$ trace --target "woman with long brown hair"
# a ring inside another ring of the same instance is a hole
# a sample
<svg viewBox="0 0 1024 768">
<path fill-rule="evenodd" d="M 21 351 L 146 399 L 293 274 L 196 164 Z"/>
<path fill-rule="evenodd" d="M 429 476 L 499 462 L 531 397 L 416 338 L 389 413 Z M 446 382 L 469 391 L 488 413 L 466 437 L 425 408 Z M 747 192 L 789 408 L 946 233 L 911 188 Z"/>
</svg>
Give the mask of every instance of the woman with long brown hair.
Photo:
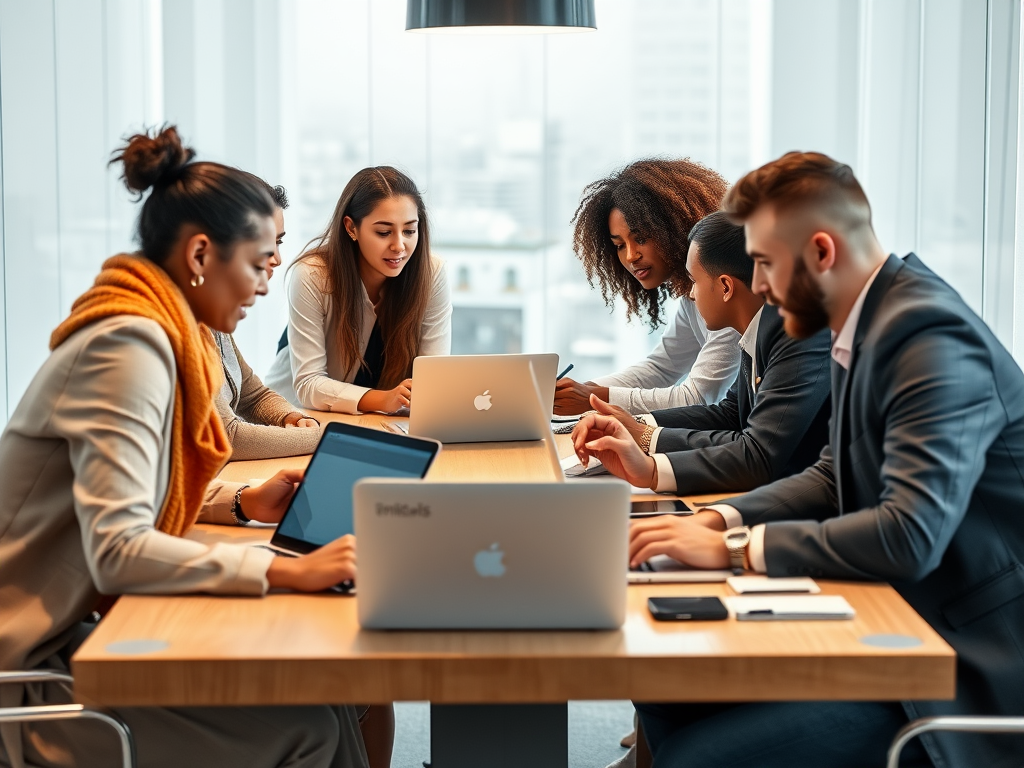
<svg viewBox="0 0 1024 768">
<path fill-rule="evenodd" d="M 418 355 L 441 355 L 451 353 L 451 292 L 443 263 L 430 255 L 428 218 L 422 197 L 413 180 L 389 165 L 362 169 L 346 184 L 327 228 L 294 264 L 288 285 L 289 323 L 284 342 L 267 378 L 268 385 L 298 405 L 317 410 L 353 413 L 367 411 L 394 412 L 410 404 L 412 362 Z"/>
</svg>

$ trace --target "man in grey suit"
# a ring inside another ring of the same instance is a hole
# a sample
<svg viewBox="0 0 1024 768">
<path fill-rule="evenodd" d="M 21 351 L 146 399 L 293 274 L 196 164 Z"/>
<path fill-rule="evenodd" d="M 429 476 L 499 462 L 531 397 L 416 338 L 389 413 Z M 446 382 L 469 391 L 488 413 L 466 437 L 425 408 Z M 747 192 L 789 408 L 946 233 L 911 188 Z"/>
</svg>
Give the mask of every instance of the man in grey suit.
<svg viewBox="0 0 1024 768">
<path fill-rule="evenodd" d="M 748 250 L 755 261 L 754 285 L 779 306 L 789 334 L 800 337 L 830 326 L 834 334 L 832 373 L 833 401 L 830 441 L 817 463 L 806 471 L 670 524 L 639 523 L 631 531 L 630 559 L 636 562 L 660 552 L 700 567 L 722 567 L 739 561 L 771 576 L 806 575 L 826 578 L 887 580 L 958 653 L 957 692 L 955 701 L 807 703 L 703 707 L 638 705 L 657 765 L 747 766 L 752 755 L 764 755 L 757 765 L 882 765 L 887 744 L 909 717 L 965 714 L 1020 715 L 1024 704 L 1024 374 L 981 319 L 970 310 L 956 292 L 912 255 L 902 259 L 885 254 L 874 235 L 869 204 L 850 168 L 819 154 L 791 153 L 745 176 L 726 196 L 725 209 L 746 228 Z M 1024 739 L 1018 736 L 939 733 L 923 736 L 916 764 L 1018 768 L 1024 758 Z"/>
<path fill-rule="evenodd" d="M 629 481 L 661 491 L 692 493 L 749 490 L 810 467 L 828 439 L 829 397 L 829 334 L 824 329 L 801 340 L 787 336 L 777 308 L 766 305 L 764 296 L 751 290 L 753 263 L 746 252 L 743 228 L 729 221 L 721 210 L 702 219 L 692 228 L 685 269 L 692 286 L 690 297 L 710 330 L 734 328 L 740 335 L 741 361 L 739 373 L 722 403 L 659 410 L 641 417 L 643 422 L 591 395 L 591 403 L 599 413 L 614 416 L 632 435 L 635 441 L 602 440 L 604 434 L 591 416 L 584 416 L 574 431 L 573 440 L 582 462 L 594 454 L 615 474 L 624 478 L 623 462 L 644 462 L 644 471 Z M 622 450 L 632 453 L 631 459 L 618 456 Z"/>
</svg>

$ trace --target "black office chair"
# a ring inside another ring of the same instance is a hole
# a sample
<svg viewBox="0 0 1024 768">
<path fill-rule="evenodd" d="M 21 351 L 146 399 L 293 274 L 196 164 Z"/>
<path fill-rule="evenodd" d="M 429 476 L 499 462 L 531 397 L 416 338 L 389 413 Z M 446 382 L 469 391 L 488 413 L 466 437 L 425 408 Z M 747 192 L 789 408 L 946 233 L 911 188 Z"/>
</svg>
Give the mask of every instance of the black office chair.
<svg viewBox="0 0 1024 768">
<path fill-rule="evenodd" d="M 924 733 L 935 731 L 950 731 L 984 733 L 1017 733 L 1024 734 L 1024 717 L 941 716 L 923 718 L 910 722 L 898 732 L 889 749 L 886 768 L 899 768 L 899 761 L 902 750 L 910 740 Z"/>
<path fill-rule="evenodd" d="M 126 724 L 111 714 L 88 708 L 80 704 L 68 704 L 66 705 L 46 705 L 0 708 L 0 724 L 59 720 L 90 719 L 100 721 L 115 730 L 120 742 L 122 759 L 121 764 L 122 768 L 136 768 L 136 759 L 134 741 Z M 10 671 L 0 672 L 0 684 L 21 684 L 37 682 L 60 682 L 73 684 L 73 678 L 67 673 L 49 670 L 34 670 L 32 671 Z"/>
</svg>

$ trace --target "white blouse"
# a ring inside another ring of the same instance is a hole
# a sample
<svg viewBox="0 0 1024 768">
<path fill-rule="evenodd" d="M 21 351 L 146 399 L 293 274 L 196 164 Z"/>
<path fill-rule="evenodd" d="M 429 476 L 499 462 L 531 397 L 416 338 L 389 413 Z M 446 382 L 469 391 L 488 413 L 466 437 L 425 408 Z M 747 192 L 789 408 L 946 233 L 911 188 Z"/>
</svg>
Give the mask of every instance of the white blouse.
<svg viewBox="0 0 1024 768">
<path fill-rule="evenodd" d="M 278 353 L 264 383 L 297 406 L 317 410 L 358 414 L 358 403 L 369 388 L 352 384 L 359 370 L 358 362 L 346 370 L 342 369 L 342 356 L 333 339 L 326 341 L 334 333 L 330 327 L 331 301 L 319 257 L 297 262 L 288 272 L 287 286 L 289 310 L 288 345 Z M 448 355 L 451 349 L 451 292 L 444 263 L 439 259 L 430 256 L 433 275 L 431 294 L 421 326 L 419 355 Z M 363 287 L 363 312 L 361 328 L 361 350 L 364 354 L 377 318 L 372 303 Z"/>
<path fill-rule="evenodd" d="M 632 414 L 649 413 L 656 410 L 683 406 L 716 404 L 724 398 L 736 377 L 740 365 L 739 335 L 732 327 L 709 332 L 693 301 L 683 298 L 679 302 L 674 315 L 656 347 L 647 358 L 619 372 L 596 379 L 595 384 L 609 387 L 611 404 L 623 407 Z"/>
</svg>

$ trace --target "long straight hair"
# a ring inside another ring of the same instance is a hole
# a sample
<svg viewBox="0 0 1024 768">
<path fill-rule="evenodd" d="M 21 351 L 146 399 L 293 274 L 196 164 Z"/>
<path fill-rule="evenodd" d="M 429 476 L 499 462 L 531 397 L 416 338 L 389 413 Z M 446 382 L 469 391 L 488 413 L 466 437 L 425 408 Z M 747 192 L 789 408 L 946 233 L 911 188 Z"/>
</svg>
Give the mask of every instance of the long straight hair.
<svg viewBox="0 0 1024 768">
<path fill-rule="evenodd" d="M 345 187 L 324 232 L 308 244 L 306 250 L 295 262 L 318 258 L 323 262 L 328 294 L 333 298 L 329 326 L 338 346 L 344 371 L 350 371 L 354 365 L 367 366 L 360 345 L 363 316 L 363 288 L 359 272 L 360 253 L 358 243 L 347 236 L 343 220 L 349 216 L 357 226 L 381 201 L 396 197 L 408 197 L 415 202 L 418 214 L 418 243 L 400 275 L 385 281 L 377 314 L 384 345 L 383 364 L 378 388 L 391 389 L 411 375 L 413 361 L 419 352 L 421 327 L 431 292 L 432 280 L 427 213 L 422 197 L 414 182 L 406 175 L 389 165 L 362 169 L 356 173 Z"/>
</svg>

